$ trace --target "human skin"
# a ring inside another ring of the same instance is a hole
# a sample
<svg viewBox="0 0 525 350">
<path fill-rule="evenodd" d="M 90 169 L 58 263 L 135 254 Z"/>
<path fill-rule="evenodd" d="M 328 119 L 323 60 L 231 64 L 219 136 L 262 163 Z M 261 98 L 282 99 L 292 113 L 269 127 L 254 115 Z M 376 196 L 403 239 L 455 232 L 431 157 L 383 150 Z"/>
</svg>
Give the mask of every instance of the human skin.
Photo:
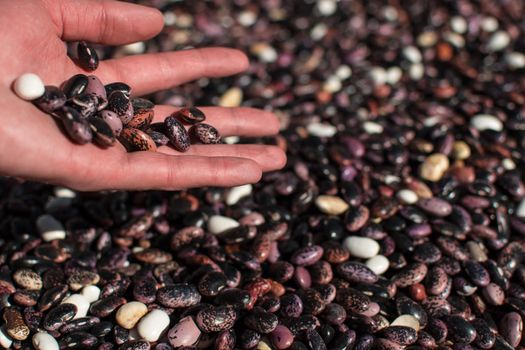
<svg viewBox="0 0 525 350">
<path fill-rule="evenodd" d="M 2 35 L 2 48 L 0 57 L 0 174 L 65 186 L 82 191 L 113 189 L 178 189 L 203 186 L 234 186 L 259 181 L 262 172 L 275 170 L 283 167 L 286 161 L 284 153 L 278 147 L 252 144 L 242 145 L 193 145 L 188 152 L 182 154 L 169 147 L 160 147 L 158 152 L 139 152 L 129 153 L 119 144 L 108 149 L 102 149 L 92 144 L 80 146 L 72 143 L 61 131 L 54 120 L 14 94 L 12 84 L 19 75 L 29 72 L 38 74 L 46 85 L 59 85 L 73 75 L 84 72 L 67 55 L 65 41 L 84 41 L 109 45 L 120 45 L 148 39 L 159 33 L 163 26 L 163 16 L 158 10 L 133 4 L 109 0 L 0 0 L 0 31 Z M 104 83 L 123 81 L 132 86 L 134 95 L 138 96 L 171 87 L 203 77 L 220 77 L 235 74 L 247 69 L 248 61 L 245 55 L 237 50 L 222 48 L 203 48 L 183 51 L 138 55 L 102 61 L 95 73 Z M 272 113 L 249 108 L 203 107 L 208 123 L 215 126 L 222 135 L 257 136 L 271 135 L 278 132 L 278 121 Z M 169 106 L 155 106 L 155 121 L 161 121 L 177 108 Z"/>
</svg>

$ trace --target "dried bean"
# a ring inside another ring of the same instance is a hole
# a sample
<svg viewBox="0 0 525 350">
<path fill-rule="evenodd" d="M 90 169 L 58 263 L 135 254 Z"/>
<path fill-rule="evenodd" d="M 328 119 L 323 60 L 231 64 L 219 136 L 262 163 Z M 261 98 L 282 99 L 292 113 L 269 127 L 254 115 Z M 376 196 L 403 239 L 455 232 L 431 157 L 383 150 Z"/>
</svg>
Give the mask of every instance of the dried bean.
<svg viewBox="0 0 525 350">
<path fill-rule="evenodd" d="M 190 139 L 188 133 L 182 124 L 174 117 L 167 117 L 164 122 L 164 127 L 167 135 L 170 140 L 172 146 L 177 150 L 181 152 L 184 152 L 188 150 L 190 146 Z"/>
<path fill-rule="evenodd" d="M 99 63 L 99 59 L 97 54 L 95 50 L 85 42 L 82 41 L 78 43 L 77 53 L 79 66 L 84 69 L 90 71 L 97 70 Z"/>
</svg>

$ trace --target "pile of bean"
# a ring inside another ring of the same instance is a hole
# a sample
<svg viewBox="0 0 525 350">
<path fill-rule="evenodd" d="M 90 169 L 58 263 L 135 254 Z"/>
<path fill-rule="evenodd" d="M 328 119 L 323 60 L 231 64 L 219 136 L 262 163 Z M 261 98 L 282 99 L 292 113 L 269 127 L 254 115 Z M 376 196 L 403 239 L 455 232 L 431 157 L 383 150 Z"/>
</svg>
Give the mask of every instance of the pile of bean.
<svg viewBox="0 0 525 350">
<path fill-rule="evenodd" d="M 224 190 L 211 188 L 177 192 L 142 192 L 78 193 L 62 188 L 5 179 L 0 182 L 1 238 L 0 245 L 0 301 L 5 322 L 0 331 L 0 346 L 22 349 L 70 349 L 286 349 L 300 350 L 437 349 L 523 349 L 523 319 L 525 312 L 525 189 L 523 172 L 525 151 L 524 21 L 525 9 L 520 1 L 400 1 L 356 0 L 278 1 L 216 0 L 212 2 L 155 0 L 139 2 L 160 7 L 168 27 L 154 40 L 118 48 L 98 50 L 102 58 L 196 46 L 229 45 L 251 53 L 251 70 L 241 76 L 219 81 L 205 79 L 154 96 L 154 102 L 193 105 L 251 106 L 275 110 L 283 124 L 282 135 L 271 141 L 286 149 L 290 161 L 284 170 L 265 175 L 261 183 Z"/>
<path fill-rule="evenodd" d="M 152 123 L 154 116 L 154 104 L 147 99 L 131 96 L 131 87 L 125 83 L 119 82 L 104 85 L 96 75 L 77 74 L 64 83 L 62 88 L 50 85 L 45 86 L 39 77 L 31 72 L 20 76 L 14 83 L 14 90 L 21 98 L 32 101 L 38 108 L 61 121 L 63 128 L 72 141 L 82 145 L 93 141 L 101 147 L 109 147 L 114 145 L 117 138 L 128 151 L 156 151 L 157 147 L 170 143 L 177 151 L 184 152 L 190 148 L 192 140 L 205 144 L 214 144 L 221 143 L 221 138 L 217 130 L 212 126 L 203 122 L 207 118 L 202 111 L 194 107 L 181 109 L 165 118 L 164 122 Z M 98 57 L 93 49 L 85 43 L 79 43 L 79 64 L 86 69 L 93 70 L 98 66 Z M 191 126 L 187 131 L 183 123 Z"/>
</svg>

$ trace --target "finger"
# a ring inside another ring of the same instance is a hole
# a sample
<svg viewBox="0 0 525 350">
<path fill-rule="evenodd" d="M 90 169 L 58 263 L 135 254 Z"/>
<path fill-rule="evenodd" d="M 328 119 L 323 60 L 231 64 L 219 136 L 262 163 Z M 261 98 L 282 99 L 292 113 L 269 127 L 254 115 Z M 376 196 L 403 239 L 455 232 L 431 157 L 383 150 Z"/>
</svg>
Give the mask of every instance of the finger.
<svg viewBox="0 0 525 350">
<path fill-rule="evenodd" d="M 48 6 L 60 36 L 65 41 L 74 41 L 83 40 L 91 42 L 112 45 L 125 44 L 148 39 L 158 34 L 164 25 L 162 13 L 156 9 L 119 1 L 105 0 L 45 0 L 44 3 Z"/>
<path fill-rule="evenodd" d="M 236 157 L 250 159 L 256 162 L 261 168 L 265 172 L 277 170 L 283 168 L 286 163 L 286 155 L 281 149 L 275 146 L 257 145 L 226 145 L 220 144 L 218 145 L 193 145 L 187 152 L 183 153 L 178 152 L 172 148 L 166 146 L 158 148 L 160 152 L 168 154 L 183 156 L 216 157 Z"/>
<path fill-rule="evenodd" d="M 237 50 L 225 48 L 204 48 L 179 51 L 130 56 L 102 61 L 96 73 L 106 82 L 122 81 L 132 86 L 134 95 L 142 95 L 169 88 L 203 77 L 220 77 L 232 75 L 244 71 L 248 66 L 248 59 L 243 53 Z"/>
<path fill-rule="evenodd" d="M 128 189 L 160 189 L 171 190 L 207 186 L 230 187 L 259 181 L 262 174 L 260 167 L 253 160 L 231 157 L 219 157 L 215 158 L 196 156 L 177 157 L 157 152 L 139 152 L 128 154 L 127 161 L 116 179 L 107 179 L 113 182 L 112 187 L 116 187 Z"/>
<path fill-rule="evenodd" d="M 277 134 L 279 130 L 279 122 L 276 116 L 271 112 L 250 108 L 243 107 L 235 108 L 213 107 L 199 107 L 206 115 L 205 123 L 212 125 L 217 128 L 222 136 L 229 136 L 233 135 L 251 137 L 264 136 Z M 156 105 L 155 112 L 154 122 L 162 122 L 168 116 L 181 108 L 163 105 Z"/>
</svg>

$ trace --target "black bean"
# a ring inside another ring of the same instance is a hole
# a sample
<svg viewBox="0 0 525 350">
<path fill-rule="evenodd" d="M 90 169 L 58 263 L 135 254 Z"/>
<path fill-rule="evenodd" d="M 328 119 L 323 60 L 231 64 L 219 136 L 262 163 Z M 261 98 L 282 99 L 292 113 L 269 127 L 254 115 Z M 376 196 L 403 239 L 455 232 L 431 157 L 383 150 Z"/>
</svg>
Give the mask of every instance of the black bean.
<svg viewBox="0 0 525 350">
<path fill-rule="evenodd" d="M 352 330 L 347 331 L 339 333 L 330 344 L 330 349 L 337 350 L 344 350 L 349 349 L 354 345 L 356 338 L 356 332 Z"/>
<path fill-rule="evenodd" d="M 77 53 L 78 59 L 78 63 L 80 67 L 88 71 L 92 71 L 97 69 L 99 64 L 99 60 L 98 55 L 94 48 L 89 45 L 86 42 L 82 41 L 78 43 Z"/>
<path fill-rule="evenodd" d="M 265 311 L 261 309 L 254 309 L 245 316 L 244 320 L 244 324 L 248 327 L 260 333 L 265 334 L 269 333 L 274 330 L 278 323 L 278 319 L 276 315 Z"/>
<path fill-rule="evenodd" d="M 234 288 L 229 289 L 224 289 L 216 296 L 215 301 L 218 305 L 228 306 L 233 306 L 241 309 L 245 308 L 250 304 L 251 298 L 249 292 L 240 289 Z"/>
<path fill-rule="evenodd" d="M 242 349 L 250 349 L 254 347 L 258 344 L 261 337 L 261 334 L 253 330 L 246 328 L 244 328 L 240 330 L 238 342 Z"/>
<path fill-rule="evenodd" d="M 487 270 L 480 264 L 476 262 L 472 261 L 466 261 L 464 267 L 467 274 L 474 283 L 480 287 L 484 287 L 488 285 L 490 281 L 490 276 Z"/>
<path fill-rule="evenodd" d="M 213 271 L 204 275 L 199 282 L 198 287 L 200 294 L 206 296 L 214 296 L 218 294 L 222 289 L 226 287 L 227 282 L 226 277 L 223 273 Z"/>
<path fill-rule="evenodd" d="M 53 112 L 59 117 L 62 122 L 62 124 L 68 135 L 73 141 L 80 144 L 84 144 L 90 142 L 93 136 L 91 129 L 87 121 L 83 118 L 79 112 L 72 108 L 67 106 L 65 106 Z"/>
<path fill-rule="evenodd" d="M 127 84 L 122 82 L 113 82 L 115 83 L 111 83 L 104 86 L 106 91 L 107 96 L 109 96 L 112 92 L 117 91 L 123 92 L 129 96 L 131 95 L 132 88 Z"/>
<path fill-rule="evenodd" d="M 44 95 L 33 102 L 35 105 L 43 111 L 49 114 L 60 108 L 64 106 L 66 102 L 66 97 L 64 93 L 58 87 L 52 86 L 46 86 L 45 89 Z"/>
<path fill-rule="evenodd" d="M 221 137 L 217 129 L 208 124 L 200 123 L 192 126 L 189 131 L 189 134 L 197 140 L 204 144 L 217 144 L 222 142 Z"/>
<path fill-rule="evenodd" d="M 307 330 L 306 332 L 306 336 L 308 343 L 309 348 L 313 350 L 326 350 L 327 348 L 326 344 L 322 338 L 319 334 L 319 333 L 314 330 Z"/>
<path fill-rule="evenodd" d="M 447 326 L 449 338 L 453 341 L 457 342 L 470 343 L 476 338 L 476 331 L 474 327 L 462 317 L 453 315 L 451 316 L 445 316 L 444 320 Z"/>
<path fill-rule="evenodd" d="M 92 348 L 97 345 L 98 339 L 92 335 L 88 333 L 84 332 L 77 332 L 71 333 L 66 335 L 59 340 L 59 344 L 61 349 L 86 349 Z"/>
<path fill-rule="evenodd" d="M 108 147 L 113 145 L 116 141 L 116 137 L 113 131 L 109 125 L 102 118 L 94 117 L 87 118 L 93 134 L 93 141 L 99 145 L 103 147 Z"/>
<path fill-rule="evenodd" d="M 111 332 L 114 326 L 112 322 L 107 321 L 103 321 L 93 326 L 90 331 L 91 334 L 97 337 L 103 337 Z"/>
<path fill-rule="evenodd" d="M 378 278 L 376 274 L 365 265 L 361 263 L 350 261 L 344 263 L 339 265 L 337 268 L 338 273 L 344 278 L 351 282 L 375 283 Z"/>
<path fill-rule="evenodd" d="M 95 325 L 100 323 L 100 319 L 96 317 L 81 317 L 83 318 L 79 318 L 72 320 L 68 321 L 60 328 L 60 332 L 64 334 L 67 333 L 80 331 L 84 331 L 89 329 Z"/>
<path fill-rule="evenodd" d="M 184 152 L 188 150 L 190 146 L 190 141 L 189 134 L 181 123 L 174 117 L 167 117 L 164 122 L 164 127 L 166 134 L 170 140 L 172 146 L 177 150 L 181 152 Z"/>
<path fill-rule="evenodd" d="M 132 120 L 133 116 L 133 106 L 130 100 L 130 97 L 126 93 L 117 90 L 111 93 L 108 97 L 108 104 L 107 109 L 116 113 L 121 120 L 123 124 L 126 124 Z"/>
<path fill-rule="evenodd" d="M 78 74 L 73 76 L 66 81 L 63 86 L 62 89 L 68 99 L 81 94 L 84 92 L 88 84 L 88 77 L 83 74 Z"/>
<path fill-rule="evenodd" d="M 206 308 L 198 312 L 196 316 L 196 322 L 200 329 L 204 332 L 218 332 L 232 328 L 237 318 L 237 313 L 233 307 L 229 306 L 221 306 L 215 307 Z M 273 316 L 273 314 L 269 314 Z"/>
<path fill-rule="evenodd" d="M 43 326 L 46 330 L 53 331 L 57 330 L 68 321 L 72 319 L 75 315 L 77 311 L 77 308 L 74 304 L 65 303 L 57 306 L 53 308 L 48 312 L 43 321 Z"/>
<path fill-rule="evenodd" d="M 280 312 L 282 316 L 287 317 L 298 317 L 302 314 L 303 310 L 303 303 L 300 297 L 296 294 L 287 294 L 281 297 L 281 305 Z"/>
<path fill-rule="evenodd" d="M 413 316 L 418 319 L 419 323 L 423 326 L 427 324 L 428 317 L 426 312 L 421 306 L 421 305 L 413 301 L 407 297 L 401 297 L 396 300 L 396 304 L 397 310 L 400 315 L 404 314 L 408 314 Z"/>
<path fill-rule="evenodd" d="M 164 287 L 159 289 L 157 293 L 157 299 L 162 305 L 175 308 L 192 306 L 200 302 L 201 298 L 197 288 L 193 285 L 189 284 L 175 284 L 175 285 Z"/>
<path fill-rule="evenodd" d="M 105 317 L 111 314 L 120 306 L 126 303 L 126 299 L 118 296 L 110 296 L 99 300 L 90 305 L 90 311 L 94 316 L 101 317 Z"/>
<path fill-rule="evenodd" d="M 410 345 L 416 342 L 418 338 L 417 337 L 417 332 L 412 328 L 404 326 L 390 326 L 385 329 L 381 331 L 381 336 L 389 340 L 405 346 Z"/>
<path fill-rule="evenodd" d="M 486 321 L 480 318 L 475 318 L 470 324 L 475 328 L 476 332 L 476 337 L 474 341 L 475 345 L 483 349 L 487 349 L 491 348 L 494 344 L 495 340 L 495 336 L 486 322 Z"/>
</svg>

